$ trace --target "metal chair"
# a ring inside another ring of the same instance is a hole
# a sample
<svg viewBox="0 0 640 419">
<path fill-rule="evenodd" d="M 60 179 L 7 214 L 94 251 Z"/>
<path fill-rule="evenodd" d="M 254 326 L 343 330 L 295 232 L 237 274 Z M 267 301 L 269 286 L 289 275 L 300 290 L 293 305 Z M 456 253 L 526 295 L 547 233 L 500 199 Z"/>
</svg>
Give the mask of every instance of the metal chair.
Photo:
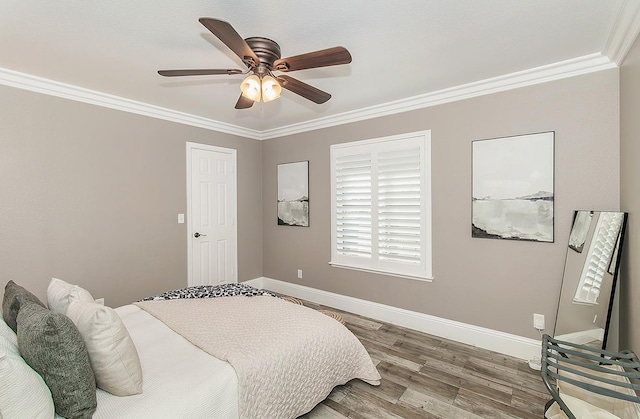
<svg viewBox="0 0 640 419">
<path fill-rule="evenodd" d="M 632 351 L 613 352 L 555 339 L 545 334 L 542 343 L 542 351 L 541 374 L 547 389 L 553 398 L 545 405 L 545 417 L 554 404 L 570 419 L 576 419 L 576 413 L 572 411 L 567 402 L 576 410 L 577 405 L 587 404 L 589 409 L 608 411 L 617 418 L 618 411 L 623 410 L 625 417 L 639 417 L 640 398 L 638 396 L 640 389 L 640 360 Z"/>
</svg>

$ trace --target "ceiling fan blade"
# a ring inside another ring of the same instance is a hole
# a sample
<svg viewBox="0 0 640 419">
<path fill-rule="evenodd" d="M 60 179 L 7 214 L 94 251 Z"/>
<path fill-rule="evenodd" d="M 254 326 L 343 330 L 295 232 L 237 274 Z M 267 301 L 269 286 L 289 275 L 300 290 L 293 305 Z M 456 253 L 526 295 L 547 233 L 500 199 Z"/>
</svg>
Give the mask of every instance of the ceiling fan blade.
<svg viewBox="0 0 640 419">
<path fill-rule="evenodd" d="M 229 75 L 240 74 L 245 73 L 241 70 L 235 69 L 194 69 L 192 70 L 159 70 L 158 74 L 166 77 L 185 76 L 212 75 Z"/>
<path fill-rule="evenodd" d="M 248 98 L 247 98 L 241 94 L 235 106 L 235 109 L 246 109 L 251 108 L 254 102 L 254 101 Z"/>
<path fill-rule="evenodd" d="M 325 103 L 327 101 L 331 98 L 330 94 L 289 76 L 282 75 L 277 77 L 282 87 L 307 99 L 319 104 Z"/>
<path fill-rule="evenodd" d="M 348 50 L 343 47 L 334 47 L 326 49 L 276 60 L 274 63 L 274 69 L 284 72 L 344 64 L 347 64 L 351 62 L 352 58 Z"/>
<path fill-rule="evenodd" d="M 246 42 L 235 30 L 228 22 L 213 18 L 200 18 L 199 21 L 202 24 L 217 37 L 239 57 L 248 64 L 251 64 L 251 67 L 256 66 L 260 63 L 260 60 Z"/>
</svg>

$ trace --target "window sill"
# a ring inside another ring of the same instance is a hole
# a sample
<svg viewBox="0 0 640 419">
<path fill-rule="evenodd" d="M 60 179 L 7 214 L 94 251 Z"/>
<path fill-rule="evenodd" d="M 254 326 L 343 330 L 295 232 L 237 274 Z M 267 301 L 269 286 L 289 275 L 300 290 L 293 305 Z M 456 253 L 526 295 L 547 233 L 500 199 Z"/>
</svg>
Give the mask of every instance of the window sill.
<svg viewBox="0 0 640 419">
<path fill-rule="evenodd" d="M 337 263 L 332 261 L 328 262 L 332 267 L 359 271 L 382 275 L 390 276 L 408 279 L 425 282 L 433 282 L 434 277 L 423 277 L 401 274 L 398 273 L 359 267 Z"/>
<path fill-rule="evenodd" d="M 587 306 L 599 305 L 599 303 L 586 300 L 583 300 L 574 298 L 572 301 L 574 304 L 581 305 L 589 305 Z"/>
</svg>

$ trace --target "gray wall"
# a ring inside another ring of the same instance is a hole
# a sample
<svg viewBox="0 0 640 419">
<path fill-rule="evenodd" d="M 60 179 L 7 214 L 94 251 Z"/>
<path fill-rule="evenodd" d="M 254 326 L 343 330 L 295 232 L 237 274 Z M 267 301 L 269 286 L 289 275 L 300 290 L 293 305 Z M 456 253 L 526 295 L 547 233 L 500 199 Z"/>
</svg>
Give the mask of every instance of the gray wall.
<svg viewBox="0 0 640 419">
<path fill-rule="evenodd" d="M 265 141 L 263 147 L 263 272 L 264 276 L 519 335 L 540 339 L 532 325 L 532 313 L 545 313 L 549 331 L 553 330 L 573 209 L 617 210 L 619 206 L 619 72 L 614 69 L 385 117 Z M 433 246 L 433 269 L 435 280 L 430 283 L 330 267 L 330 203 L 329 146 L 335 143 L 365 139 L 426 129 L 432 130 Z M 471 140 L 539 132 L 555 130 L 555 244 L 471 238 Z M 310 160 L 310 228 L 278 226 L 276 215 L 276 164 L 301 160 Z M 303 270 L 303 280 L 296 279 L 297 268 Z"/>
<path fill-rule="evenodd" d="M 640 218 L 640 165 L 638 160 L 640 155 L 640 119 L 638 115 L 640 108 L 640 39 L 637 39 L 622 65 L 620 71 L 621 121 L 621 176 L 621 209 L 629 213 L 627 232 L 621 270 L 620 307 L 620 328 L 621 348 L 633 350 L 640 354 Z"/>
<path fill-rule="evenodd" d="M 41 298 L 45 298 L 47 284 L 52 276 L 82 285 L 96 297 L 105 297 L 108 305 L 119 306 L 162 291 L 187 286 L 187 239 L 186 224 L 177 224 L 177 213 L 186 213 L 186 170 L 185 143 L 189 141 L 237 149 L 238 169 L 238 250 L 239 280 L 251 279 L 262 275 L 261 142 L 7 87 L 0 86 L 0 253 L 0 296 L 9 278 L 23 285 Z"/>
</svg>

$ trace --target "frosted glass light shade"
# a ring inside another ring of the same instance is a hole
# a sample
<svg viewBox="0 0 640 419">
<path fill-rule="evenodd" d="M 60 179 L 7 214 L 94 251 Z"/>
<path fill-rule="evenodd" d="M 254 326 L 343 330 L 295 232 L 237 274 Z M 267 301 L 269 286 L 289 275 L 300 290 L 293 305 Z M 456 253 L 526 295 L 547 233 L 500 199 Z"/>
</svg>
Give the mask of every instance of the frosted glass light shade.
<svg viewBox="0 0 640 419">
<path fill-rule="evenodd" d="M 259 102 L 261 98 L 261 81 L 257 75 L 253 74 L 244 79 L 240 87 L 242 95 L 256 102 Z"/>
<path fill-rule="evenodd" d="M 268 102 L 273 100 L 279 98 L 281 94 L 282 88 L 278 81 L 273 77 L 269 75 L 265 75 L 262 80 L 262 98 L 263 102 Z"/>
</svg>

